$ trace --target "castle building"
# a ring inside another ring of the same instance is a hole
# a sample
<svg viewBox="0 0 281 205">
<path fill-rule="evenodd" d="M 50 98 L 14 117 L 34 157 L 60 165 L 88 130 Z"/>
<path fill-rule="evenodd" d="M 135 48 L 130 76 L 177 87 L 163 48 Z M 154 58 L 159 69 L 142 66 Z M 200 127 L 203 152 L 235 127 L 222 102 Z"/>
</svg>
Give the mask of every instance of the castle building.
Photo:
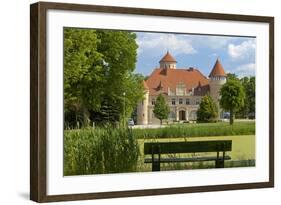
<svg viewBox="0 0 281 205">
<path fill-rule="evenodd" d="M 160 67 L 153 70 L 153 71 L 144 83 L 145 92 L 143 100 L 138 104 L 137 111 L 137 124 L 143 125 L 152 124 L 159 124 L 160 122 L 154 115 L 153 111 L 157 96 L 161 94 L 164 96 L 170 108 L 170 113 L 168 119 L 170 121 L 189 121 L 197 119 L 197 113 L 202 97 L 208 94 L 212 97 L 219 107 L 219 97 L 220 99 L 219 90 L 226 81 L 226 74 L 223 67 L 218 59 L 216 61 L 208 77 L 204 76 L 197 68 L 190 67 L 180 69 L 176 67 L 177 61 L 168 51 L 165 56 L 159 61 Z M 222 118 L 222 112 L 219 108 L 220 116 Z"/>
</svg>

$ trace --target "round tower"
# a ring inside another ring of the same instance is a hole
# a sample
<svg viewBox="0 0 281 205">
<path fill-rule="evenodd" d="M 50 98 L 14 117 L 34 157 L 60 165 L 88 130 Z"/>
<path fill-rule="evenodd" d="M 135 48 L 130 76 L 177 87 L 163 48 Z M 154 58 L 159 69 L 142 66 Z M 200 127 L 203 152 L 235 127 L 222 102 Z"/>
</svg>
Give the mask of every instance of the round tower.
<svg viewBox="0 0 281 205">
<path fill-rule="evenodd" d="M 220 62 L 218 58 L 209 76 L 210 80 L 209 82 L 210 90 L 210 95 L 217 104 L 219 108 L 220 90 L 223 84 L 225 84 L 227 75 L 226 74 L 223 67 Z M 221 110 L 219 109 L 219 113 L 221 113 Z M 222 117 L 221 115 L 220 117 Z"/>
<path fill-rule="evenodd" d="M 148 113 L 149 97 L 149 89 L 145 81 L 143 81 L 143 84 L 145 91 L 143 100 L 138 104 L 137 109 L 137 124 L 140 125 L 147 125 L 148 123 Z"/>
<path fill-rule="evenodd" d="M 171 69 L 176 69 L 176 65 L 177 61 L 175 59 L 169 52 L 168 50 L 167 52 L 163 58 L 159 61 L 160 67 L 160 68 Z"/>
</svg>

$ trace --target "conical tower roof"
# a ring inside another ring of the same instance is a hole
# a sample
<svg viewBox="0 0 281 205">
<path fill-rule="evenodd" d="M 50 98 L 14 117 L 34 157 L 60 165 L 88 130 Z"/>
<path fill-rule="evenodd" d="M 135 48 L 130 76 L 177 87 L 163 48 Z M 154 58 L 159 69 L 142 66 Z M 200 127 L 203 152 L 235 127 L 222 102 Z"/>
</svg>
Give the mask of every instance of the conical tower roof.
<svg viewBox="0 0 281 205">
<path fill-rule="evenodd" d="M 209 77 L 225 77 L 227 76 L 225 72 L 223 67 L 220 62 L 219 59 L 217 59 L 215 64 L 210 74 L 209 73 Z"/>
<path fill-rule="evenodd" d="M 165 55 L 159 62 L 177 62 L 173 56 L 168 52 L 170 51 L 167 51 L 167 53 Z"/>
</svg>

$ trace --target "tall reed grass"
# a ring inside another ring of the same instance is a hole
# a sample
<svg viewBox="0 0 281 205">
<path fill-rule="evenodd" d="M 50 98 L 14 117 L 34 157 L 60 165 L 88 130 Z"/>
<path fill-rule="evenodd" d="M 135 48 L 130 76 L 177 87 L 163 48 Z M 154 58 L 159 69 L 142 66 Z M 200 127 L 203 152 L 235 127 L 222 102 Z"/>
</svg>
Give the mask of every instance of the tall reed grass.
<svg viewBox="0 0 281 205">
<path fill-rule="evenodd" d="M 131 172 L 136 171 L 138 158 L 140 153 L 137 141 L 132 134 L 131 130 L 123 128 L 119 128 L 105 127 L 106 128 L 85 129 L 64 131 L 64 175 L 78 175 L 97 174 L 114 173 Z"/>
</svg>

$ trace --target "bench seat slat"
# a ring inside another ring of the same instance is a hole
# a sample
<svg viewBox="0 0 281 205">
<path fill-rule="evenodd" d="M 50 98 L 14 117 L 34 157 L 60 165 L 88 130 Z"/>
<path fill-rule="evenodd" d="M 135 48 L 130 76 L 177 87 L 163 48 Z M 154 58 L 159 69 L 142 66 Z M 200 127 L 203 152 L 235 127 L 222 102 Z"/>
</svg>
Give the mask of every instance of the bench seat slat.
<svg viewBox="0 0 281 205">
<path fill-rule="evenodd" d="M 231 151 L 232 149 L 232 141 L 230 140 L 216 140 L 212 141 L 199 141 L 179 142 L 148 142 L 144 143 L 144 154 L 153 154 L 160 153 L 162 154 L 183 153 L 213 152 L 222 151 Z"/>
<path fill-rule="evenodd" d="M 200 157 L 184 158 L 178 158 L 174 157 L 168 158 L 160 158 L 160 163 L 168 163 L 185 162 L 192 162 L 209 161 L 214 161 L 218 159 L 221 160 L 223 160 L 223 157 L 216 158 L 218 157 L 216 156 L 213 156 L 209 157 Z M 144 162 L 147 163 L 152 163 L 152 158 L 146 158 Z M 225 155 L 224 160 L 230 160 L 231 158 L 230 156 L 226 156 Z M 154 160 L 157 161 L 157 159 Z"/>
</svg>

